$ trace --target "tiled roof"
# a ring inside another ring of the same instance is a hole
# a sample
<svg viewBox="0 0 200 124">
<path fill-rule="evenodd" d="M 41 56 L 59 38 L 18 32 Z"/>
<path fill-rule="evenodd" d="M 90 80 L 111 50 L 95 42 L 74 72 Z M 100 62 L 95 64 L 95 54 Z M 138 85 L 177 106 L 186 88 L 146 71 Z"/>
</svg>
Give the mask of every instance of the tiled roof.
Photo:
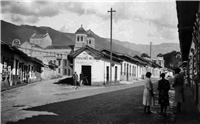
<svg viewBox="0 0 200 124">
<path fill-rule="evenodd" d="M 128 55 L 116 52 L 117 51 L 112 51 L 112 56 L 114 56 L 121 59 L 122 61 L 123 59 L 128 61 L 131 62 L 129 61 L 136 63 L 141 62 L 136 59 Z M 101 52 L 104 52 L 105 54 L 105 52 L 110 55 L 110 50 L 106 49 L 102 49 Z"/>
<path fill-rule="evenodd" d="M 94 37 L 91 30 L 89 29 L 87 32 L 87 37 L 91 38 L 95 38 Z"/>
<path fill-rule="evenodd" d="M 109 50 L 104 48 L 105 49 L 101 49 L 100 52 L 102 53 L 109 54 L 110 56 L 110 51 Z M 112 51 L 112 56 L 117 57 L 119 57 L 119 53 L 118 53 L 114 51 Z"/>
<path fill-rule="evenodd" d="M 81 27 L 77 30 L 75 34 L 87 34 L 87 33 L 83 27 L 82 28 L 82 24 Z"/>
<path fill-rule="evenodd" d="M 32 61 L 37 63 L 41 65 L 42 67 L 43 65 L 42 61 L 40 61 L 40 60 L 36 58 L 30 57 L 26 54 L 14 46 L 13 47 L 10 43 L 9 45 L 8 43 L 1 40 L 1 45 L 3 46 L 0 46 L 8 49 L 11 51 L 13 51 L 14 54 L 17 54 L 21 56 L 25 59 L 29 61 Z"/>
<path fill-rule="evenodd" d="M 83 47 L 69 54 L 69 56 L 75 58 L 77 56 L 86 49 L 87 49 L 93 53 L 94 54 L 98 56 L 99 57 L 101 57 L 103 54 L 97 50 L 90 47 L 86 45 L 86 46 Z"/>
<path fill-rule="evenodd" d="M 33 39 L 36 39 L 43 38 L 47 36 L 47 34 L 36 34 L 30 37 Z"/>
<path fill-rule="evenodd" d="M 59 45 L 51 45 L 53 46 L 48 46 L 44 49 L 69 49 L 72 48 L 68 45 L 61 45 L 63 46 Z"/>
<path fill-rule="evenodd" d="M 140 64 L 147 65 L 148 63 L 148 61 L 137 55 L 132 58 L 134 58 L 138 60 Z"/>
<path fill-rule="evenodd" d="M 90 51 L 98 57 L 100 58 L 103 57 L 109 59 L 110 59 L 110 56 L 108 54 L 104 53 L 101 52 L 93 48 L 86 45 L 86 46 L 83 47 L 69 54 L 68 56 L 74 58 L 80 54 L 82 52 L 87 49 L 88 50 Z M 116 61 L 120 62 L 121 60 L 121 59 L 114 57 L 113 56 L 113 60 Z"/>
</svg>

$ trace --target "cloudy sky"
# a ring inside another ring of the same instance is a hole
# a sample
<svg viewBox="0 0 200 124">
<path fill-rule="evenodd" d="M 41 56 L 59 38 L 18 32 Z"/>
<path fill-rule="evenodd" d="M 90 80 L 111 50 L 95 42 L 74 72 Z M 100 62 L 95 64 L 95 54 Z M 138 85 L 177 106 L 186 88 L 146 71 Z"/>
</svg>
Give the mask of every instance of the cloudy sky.
<svg viewBox="0 0 200 124">
<path fill-rule="evenodd" d="M 159 44 L 165 42 L 179 43 L 178 38 L 177 23 L 177 17 L 175 0 L 160 1 L 138 0 L 89 0 L 85 1 L 81 0 L 71 0 L 64 1 L 60 0 L 52 1 L 42 1 L 26 0 L 26 2 L 20 1 L 1 1 L 1 19 L 18 25 L 25 24 L 29 25 L 42 26 L 48 26 L 57 30 L 61 30 L 67 32 L 74 33 L 82 24 L 85 30 L 90 29 L 98 35 L 102 37 L 110 38 L 110 13 L 107 12 L 111 7 L 116 11 L 113 15 L 113 38 L 123 41 L 126 41 L 138 44 L 149 44 L 151 41 L 154 44 Z"/>
</svg>

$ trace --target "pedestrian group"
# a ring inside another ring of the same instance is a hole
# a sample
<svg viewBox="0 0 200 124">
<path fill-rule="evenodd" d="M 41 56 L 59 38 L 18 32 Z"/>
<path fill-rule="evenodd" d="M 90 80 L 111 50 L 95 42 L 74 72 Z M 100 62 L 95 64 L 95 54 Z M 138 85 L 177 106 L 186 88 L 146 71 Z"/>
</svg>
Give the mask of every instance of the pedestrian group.
<svg viewBox="0 0 200 124">
<path fill-rule="evenodd" d="M 157 86 L 158 94 L 158 102 L 160 105 L 160 111 L 159 113 L 165 116 L 166 116 L 167 111 L 167 107 L 170 105 L 169 102 L 169 93 L 168 93 L 170 89 L 171 81 L 172 83 L 172 87 L 173 87 L 175 91 L 175 95 L 176 111 L 175 113 L 177 113 L 181 112 L 181 103 L 184 102 L 184 74 L 179 72 L 181 71 L 180 68 L 176 68 L 175 70 L 175 74 L 173 80 L 169 75 L 167 80 L 166 78 L 165 80 L 165 73 L 163 73 L 159 76 L 162 78 L 158 81 L 158 88 Z M 143 100 L 144 109 L 144 113 L 147 114 L 152 114 L 151 110 L 150 109 L 151 106 L 155 105 L 155 100 L 154 96 L 153 85 L 151 79 L 151 73 L 149 72 L 146 73 L 146 78 L 144 82 Z"/>
</svg>

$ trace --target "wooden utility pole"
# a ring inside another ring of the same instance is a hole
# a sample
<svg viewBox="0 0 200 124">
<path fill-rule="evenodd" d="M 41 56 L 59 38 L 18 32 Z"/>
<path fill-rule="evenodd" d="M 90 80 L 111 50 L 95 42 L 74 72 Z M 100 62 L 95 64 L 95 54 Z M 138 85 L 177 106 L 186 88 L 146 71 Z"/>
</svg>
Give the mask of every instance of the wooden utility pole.
<svg viewBox="0 0 200 124">
<path fill-rule="evenodd" d="M 115 12 L 117 12 L 111 8 L 111 10 L 107 12 L 110 12 L 111 13 L 111 17 L 110 30 L 110 83 L 112 80 L 112 13 Z"/>
<path fill-rule="evenodd" d="M 152 54 L 151 56 L 152 48 L 152 42 L 150 42 L 150 62 L 152 59 Z"/>
</svg>

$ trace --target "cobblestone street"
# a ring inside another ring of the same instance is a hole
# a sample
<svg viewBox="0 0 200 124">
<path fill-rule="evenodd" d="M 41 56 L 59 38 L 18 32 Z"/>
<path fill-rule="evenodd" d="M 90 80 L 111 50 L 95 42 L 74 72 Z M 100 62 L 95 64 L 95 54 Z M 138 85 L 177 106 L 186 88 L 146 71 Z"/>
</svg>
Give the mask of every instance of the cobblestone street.
<svg viewBox="0 0 200 124">
<path fill-rule="evenodd" d="M 68 123 L 72 124 L 81 123 L 119 123 L 117 124 L 126 123 L 158 123 L 156 124 L 165 123 L 173 123 L 175 118 L 170 107 L 168 112 L 167 117 L 163 117 L 162 115 L 158 114 L 159 109 L 159 105 L 157 103 L 152 109 L 154 114 L 150 115 L 145 115 L 143 112 L 142 98 L 143 90 L 143 82 L 141 81 L 130 84 L 123 85 L 119 85 L 107 87 L 103 86 L 99 87 L 88 87 L 84 86 L 77 89 L 73 86 L 67 85 L 60 85 L 54 84 L 55 80 L 51 81 L 45 81 L 10 90 L 2 93 L 2 123 L 7 123 L 5 122 L 14 123 L 25 124 L 29 123 L 36 124 L 45 123 L 49 124 L 53 123 Z M 173 98 L 173 91 L 170 91 L 170 98 Z M 156 83 L 153 88 L 156 89 Z M 171 106 L 173 105 L 173 101 L 171 101 Z M 157 92 L 155 96 L 157 100 Z M 30 91 L 28 96 L 27 91 Z M 46 89 L 48 83 L 48 90 Z M 51 92 L 50 94 L 47 92 Z"/>
<path fill-rule="evenodd" d="M 180 124 L 184 123 L 185 124 L 198 124 L 200 121 L 198 118 L 200 115 L 196 109 L 191 96 L 191 91 L 187 86 L 185 93 L 187 101 L 183 105 L 182 109 L 183 113 L 174 114 L 175 110 L 174 97 L 174 91 L 172 88 L 169 92 L 170 100 L 170 107 L 168 107 L 167 116 L 165 117 L 159 113 L 160 107 L 158 103 L 158 93 L 156 89 L 157 85 L 156 80 L 153 80 L 154 84 L 155 104 L 151 109 L 154 114 L 144 114 L 143 111 L 142 99 L 143 91 L 143 81 L 129 82 L 118 85 L 92 87 L 90 86 L 82 86 L 77 88 L 73 86 L 65 84 L 54 84 L 61 79 L 55 79 L 53 80 L 45 81 L 29 84 L 25 86 L 16 88 L 2 92 L 2 124 L 8 123 L 27 124 L 56 124 L 65 123 L 69 124 L 86 123 L 92 124 L 96 123 L 103 124 L 115 123 L 116 124 L 173 124 L 175 123 Z"/>
</svg>

